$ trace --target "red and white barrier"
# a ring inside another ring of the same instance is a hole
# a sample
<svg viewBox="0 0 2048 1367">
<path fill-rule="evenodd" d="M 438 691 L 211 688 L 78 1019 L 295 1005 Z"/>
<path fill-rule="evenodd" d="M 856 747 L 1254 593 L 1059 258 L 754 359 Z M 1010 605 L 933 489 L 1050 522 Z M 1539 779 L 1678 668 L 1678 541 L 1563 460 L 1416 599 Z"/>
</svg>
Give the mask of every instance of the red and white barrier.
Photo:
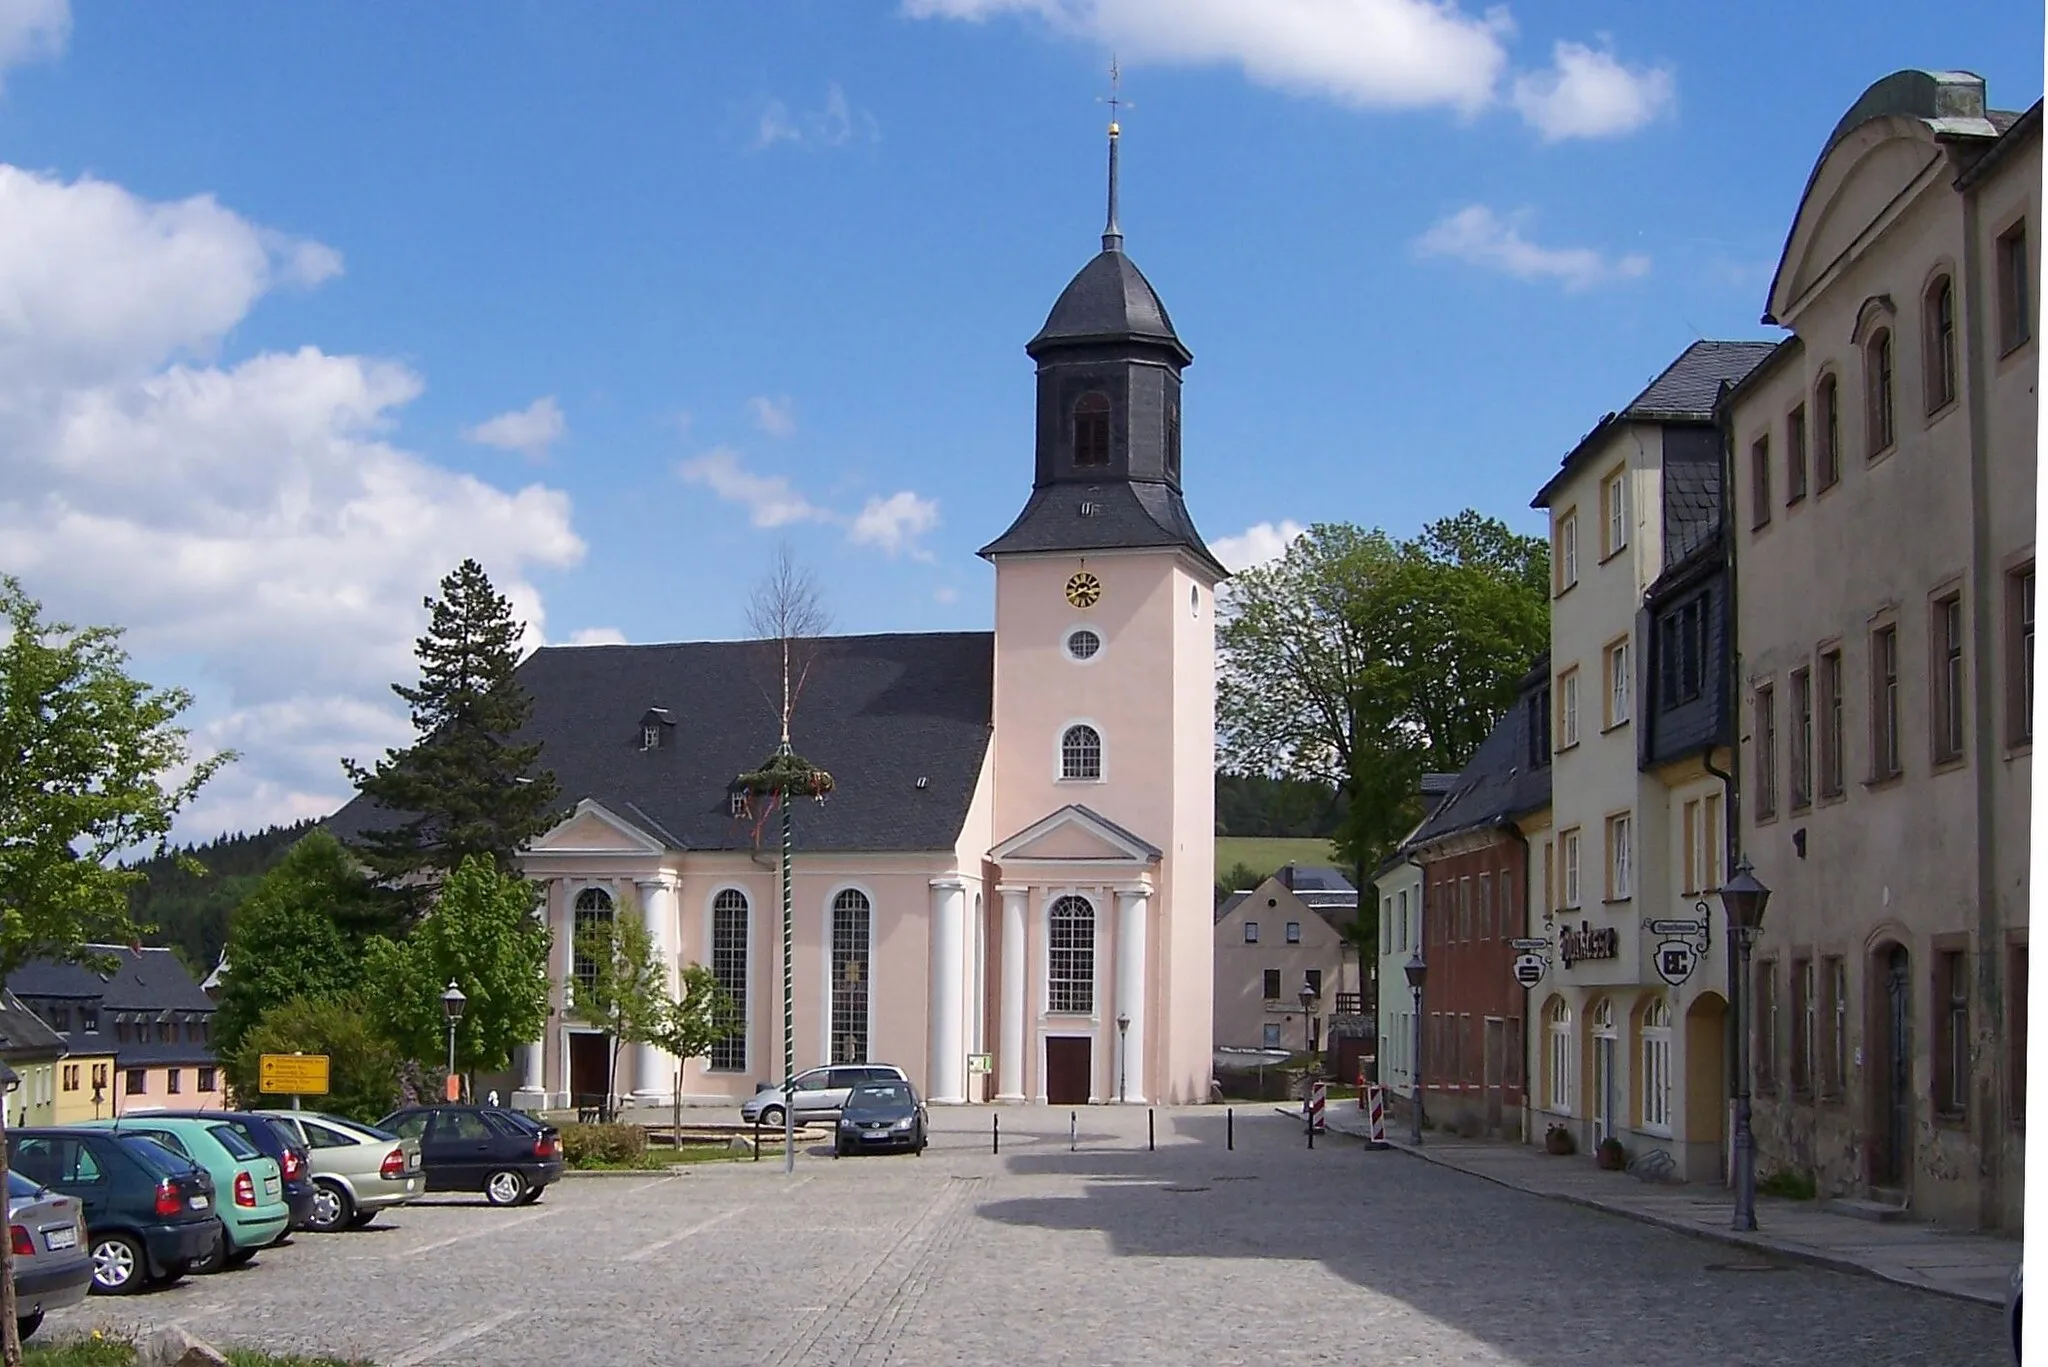
<svg viewBox="0 0 2048 1367">
<path fill-rule="evenodd" d="M 1327 1097 L 1327 1082 L 1317 1081 L 1312 1084 L 1311 1095 L 1308 1110 L 1309 1123 L 1316 1132 L 1320 1133 L 1326 1130 L 1325 1112 Z"/>
<path fill-rule="evenodd" d="M 1368 1142 L 1377 1145 L 1385 1145 L 1385 1100 L 1383 1087 L 1376 1083 L 1367 1083 L 1361 1089 L 1361 1102 L 1368 1111 Z"/>
</svg>

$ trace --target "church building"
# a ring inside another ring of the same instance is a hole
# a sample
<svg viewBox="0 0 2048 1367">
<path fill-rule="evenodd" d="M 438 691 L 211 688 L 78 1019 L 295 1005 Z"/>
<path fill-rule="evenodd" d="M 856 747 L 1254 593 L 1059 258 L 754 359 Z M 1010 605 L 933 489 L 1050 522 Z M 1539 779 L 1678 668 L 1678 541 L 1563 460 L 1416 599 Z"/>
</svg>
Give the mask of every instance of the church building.
<svg viewBox="0 0 2048 1367">
<path fill-rule="evenodd" d="M 1117 217 L 1117 127 L 1110 125 L 1109 213 L 1100 251 L 1069 283 L 1026 348 L 1038 371 L 1032 488 L 1015 522 L 980 551 L 996 569 L 995 631 L 826 638 L 792 717 L 793 749 L 836 779 L 829 799 L 794 807 L 794 1044 L 797 1067 L 868 1061 L 900 1065 L 932 1102 L 1187 1103 L 1207 1100 L 1211 1068 L 1215 588 L 1227 575 L 1198 534 L 1182 498 L 1181 383 L 1192 356 L 1124 245 Z M 676 1095 L 676 1061 L 645 1045 L 623 1051 L 617 1088 L 608 1087 L 611 1043 L 574 1013 L 574 928 L 595 918 L 638 915 L 671 964 L 707 963 L 742 1008 L 744 1029 L 680 1070 L 685 1099 L 744 1098 L 783 1071 L 779 823 L 736 784 L 777 747 L 771 664 L 760 641 L 541 648 L 517 672 L 535 707 L 521 740 L 539 740 L 569 809 L 521 858 L 525 875 L 545 888 L 555 1006 L 544 1034 L 520 1051 L 510 1083 L 519 1105 L 561 1107 L 612 1091 L 657 1104 Z M 384 819 L 359 796 L 329 822 L 343 840 Z"/>
</svg>

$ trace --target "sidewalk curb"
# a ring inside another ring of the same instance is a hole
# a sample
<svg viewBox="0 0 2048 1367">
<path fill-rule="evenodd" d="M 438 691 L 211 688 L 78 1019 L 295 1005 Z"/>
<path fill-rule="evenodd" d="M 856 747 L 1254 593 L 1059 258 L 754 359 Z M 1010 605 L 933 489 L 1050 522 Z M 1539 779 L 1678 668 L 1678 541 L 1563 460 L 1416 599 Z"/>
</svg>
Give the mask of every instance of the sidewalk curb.
<svg viewBox="0 0 2048 1367">
<path fill-rule="evenodd" d="M 1901 1277 L 1871 1266 L 1804 1247 L 1779 1245 L 1746 1232 L 1714 1229 L 1649 1212 L 1570 1193 L 1539 1190 L 1440 1158 L 1403 1140 L 1389 1140 L 1389 1148 L 1425 1162 L 1526 1194 L 1626 1218 L 1673 1232 L 1767 1256 L 1865 1277 L 1964 1302 L 2003 1308 L 2004 1298 Z"/>
</svg>

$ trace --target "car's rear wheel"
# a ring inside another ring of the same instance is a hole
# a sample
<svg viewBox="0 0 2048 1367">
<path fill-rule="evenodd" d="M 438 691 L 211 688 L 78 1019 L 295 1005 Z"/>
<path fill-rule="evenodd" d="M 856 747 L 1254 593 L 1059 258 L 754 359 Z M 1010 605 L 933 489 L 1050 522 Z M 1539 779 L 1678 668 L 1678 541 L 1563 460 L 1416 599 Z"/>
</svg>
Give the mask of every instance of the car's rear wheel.
<svg viewBox="0 0 2048 1367">
<path fill-rule="evenodd" d="M 93 1266 L 91 1290 L 98 1293 L 116 1295 L 133 1293 L 141 1290 L 147 1281 L 146 1266 L 142 1248 L 134 1239 L 122 1234 L 106 1234 L 91 1242 L 91 1257 Z"/>
<path fill-rule="evenodd" d="M 217 1242 L 209 1255 L 193 1262 L 193 1271 L 203 1275 L 208 1275 L 218 1272 L 226 1265 L 232 1248 L 224 1232 L 221 1239 Z"/>
<path fill-rule="evenodd" d="M 245 1265 L 255 1258 L 260 1248 L 238 1248 L 225 1254 L 223 1261 L 225 1266 L 238 1267 Z"/>
<path fill-rule="evenodd" d="M 492 1172 L 485 1182 L 485 1196 L 493 1206 L 510 1206 L 520 1202 L 528 1190 L 527 1180 L 523 1174 L 515 1170 L 506 1169 Z"/>
<path fill-rule="evenodd" d="M 760 1121 L 765 1128 L 782 1128 L 785 1123 L 785 1110 L 779 1106 L 764 1107 L 760 1114 Z"/>
<path fill-rule="evenodd" d="M 320 1178 L 315 1185 L 315 1193 L 306 1226 L 311 1231 L 325 1233 L 337 1232 L 348 1226 L 355 1217 L 354 1203 L 348 1192 L 339 1183 Z"/>
<path fill-rule="evenodd" d="M 40 1309 L 17 1319 L 18 1340 L 25 1340 L 31 1338 L 43 1322 L 44 1314 Z"/>
<path fill-rule="evenodd" d="M 356 1211 L 351 1216 L 348 1222 L 348 1229 L 359 1230 L 367 1227 L 373 1223 L 379 1213 L 375 1211 Z"/>
</svg>

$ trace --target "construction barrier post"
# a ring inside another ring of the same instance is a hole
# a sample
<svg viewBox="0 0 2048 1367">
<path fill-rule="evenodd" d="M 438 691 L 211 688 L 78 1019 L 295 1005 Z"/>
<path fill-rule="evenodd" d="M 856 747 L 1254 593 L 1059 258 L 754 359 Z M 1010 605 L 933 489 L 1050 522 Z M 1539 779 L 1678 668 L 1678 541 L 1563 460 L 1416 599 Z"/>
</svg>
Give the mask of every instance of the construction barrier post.
<svg viewBox="0 0 2048 1367">
<path fill-rule="evenodd" d="M 1368 1128 L 1367 1147 L 1383 1149 L 1387 1147 L 1385 1132 L 1385 1088 L 1379 1083 L 1368 1083 L 1361 1088 L 1361 1099 L 1367 1103 Z"/>
</svg>

